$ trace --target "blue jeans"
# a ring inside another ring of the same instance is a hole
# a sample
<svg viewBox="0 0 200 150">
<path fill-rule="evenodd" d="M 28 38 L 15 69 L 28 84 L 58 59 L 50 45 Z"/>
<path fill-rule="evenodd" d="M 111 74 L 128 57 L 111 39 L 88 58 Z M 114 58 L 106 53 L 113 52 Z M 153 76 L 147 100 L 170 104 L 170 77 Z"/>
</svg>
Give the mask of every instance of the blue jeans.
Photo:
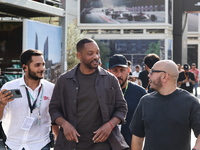
<svg viewBox="0 0 200 150">
<path fill-rule="evenodd" d="M 50 150 L 50 144 L 48 144 L 41 149 L 42 150 Z M 8 146 L 8 149 L 6 150 L 11 150 Z M 24 148 L 21 150 L 26 150 Z"/>
<path fill-rule="evenodd" d="M 197 92 L 198 82 L 195 82 L 195 87 L 194 85 L 195 92 L 195 96 L 197 96 Z"/>
</svg>

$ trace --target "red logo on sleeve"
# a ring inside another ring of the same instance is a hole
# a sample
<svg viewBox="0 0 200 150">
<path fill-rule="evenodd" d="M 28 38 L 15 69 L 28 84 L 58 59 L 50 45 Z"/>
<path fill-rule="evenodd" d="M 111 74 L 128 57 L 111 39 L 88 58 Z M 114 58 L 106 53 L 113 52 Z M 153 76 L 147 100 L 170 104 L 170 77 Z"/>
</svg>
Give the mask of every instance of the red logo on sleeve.
<svg viewBox="0 0 200 150">
<path fill-rule="evenodd" d="M 49 97 L 45 96 L 43 96 L 44 100 L 50 100 Z"/>
</svg>

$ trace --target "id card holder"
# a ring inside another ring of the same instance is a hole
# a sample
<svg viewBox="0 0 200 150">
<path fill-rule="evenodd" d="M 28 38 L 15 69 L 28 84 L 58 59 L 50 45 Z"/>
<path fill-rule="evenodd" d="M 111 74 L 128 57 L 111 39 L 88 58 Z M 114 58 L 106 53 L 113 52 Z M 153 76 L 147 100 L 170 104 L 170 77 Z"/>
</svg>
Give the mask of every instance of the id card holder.
<svg viewBox="0 0 200 150">
<path fill-rule="evenodd" d="M 189 87 L 190 85 L 190 83 L 188 82 L 186 82 L 186 87 Z"/>
<path fill-rule="evenodd" d="M 23 125 L 22 123 L 21 129 L 24 130 L 29 131 L 34 121 L 34 118 L 33 117 L 29 117 L 27 116 L 24 120 Z"/>
</svg>

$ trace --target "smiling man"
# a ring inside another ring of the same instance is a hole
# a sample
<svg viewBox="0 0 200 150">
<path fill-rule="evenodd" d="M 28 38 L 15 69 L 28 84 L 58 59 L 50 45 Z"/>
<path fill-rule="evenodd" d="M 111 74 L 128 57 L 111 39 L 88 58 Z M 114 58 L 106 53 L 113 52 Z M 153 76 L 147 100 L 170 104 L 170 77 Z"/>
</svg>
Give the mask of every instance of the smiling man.
<svg viewBox="0 0 200 150">
<path fill-rule="evenodd" d="M 170 150 L 190 150 L 191 128 L 197 138 L 196 144 L 193 150 L 199 150 L 200 148 L 200 105 L 198 99 L 186 91 L 181 89 L 176 86 L 179 73 L 176 65 L 173 61 L 169 60 L 162 60 L 155 63 L 148 75 L 151 82 L 150 88 L 154 89 L 155 91 L 151 93 L 146 95 L 141 99 L 139 104 L 136 110 L 130 125 L 130 129 L 132 134 L 133 134 L 132 139 L 131 150 Z M 145 137 L 145 143 L 143 148 L 143 143 Z"/>
<path fill-rule="evenodd" d="M 55 85 L 43 79 L 44 75 L 45 68 L 45 64 L 43 54 L 39 51 L 30 49 L 25 51 L 21 55 L 21 64 L 23 69 L 25 73 L 23 77 L 6 83 L 3 86 L 0 93 L 0 118 L 2 122 L 2 126 L 6 136 L 7 137 L 6 144 L 8 146 L 8 150 L 50 150 L 50 138 L 49 136 L 51 124 L 50 116 L 48 112 L 49 105 L 53 90 L 54 86 Z M 11 89 L 18 89 L 22 92 L 22 97 L 13 99 L 11 94 L 9 96 Z M 8 89 L 9 92 L 3 93 Z M 54 126 L 53 129 L 57 128 L 59 127 Z"/>
<path fill-rule="evenodd" d="M 125 119 L 127 111 L 127 104 L 123 97 L 121 89 L 116 77 L 99 66 L 100 52 L 99 48 L 95 41 L 88 38 L 80 40 L 77 44 L 77 57 L 81 62 L 71 70 L 60 76 L 55 86 L 49 109 L 52 121 L 61 127 L 59 133 L 54 150 L 65 150 L 63 149 L 72 150 L 74 149 L 79 150 L 122 150 L 128 148 L 128 146 L 122 137 L 121 133 L 116 125 L 120 123 L 125 123 Z"/>
<path fill-rule="evenodd" d="M 130 69 L 129 69 L 127 60 L 124 55 L 118 54 L 116 54 L 110 58 L 109 63 L 109 68 L 110 72 L 116 76 L 121 86 L 122 91 L 125 99 L 127 102 L 128 107 L 128 111 L 126 119 L 127 122 L 121 126 L 121 132 L 125 139 L 125 140 L 130 147 L 131 147 L 131 141 L 132 135 L 129 129 L 129 125 L 131 121 L 132 117 L 137 106 L 141 97 L 146 94 L 146 90 L 140 86 L 137 85 L 130 81 L 128 81 L 128 78 Z"/>
</svg>

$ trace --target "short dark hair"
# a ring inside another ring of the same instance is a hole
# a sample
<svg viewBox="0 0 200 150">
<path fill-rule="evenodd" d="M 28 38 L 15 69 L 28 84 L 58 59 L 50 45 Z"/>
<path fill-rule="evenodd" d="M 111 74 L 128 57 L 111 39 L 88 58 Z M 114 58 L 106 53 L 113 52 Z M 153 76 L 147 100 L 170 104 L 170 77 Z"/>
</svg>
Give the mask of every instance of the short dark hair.
<svg viewBox="0 0 200 150">
<path fill-rule="evenodd" d="M 87 38 L 83 38 L 85 39 L 82 39 L 78 42 L 76 46 L 77 52 L 79 52 L 84 48 L 84 44 L 93 42 L 96 43 L 93 39 Z"/>
<path fill-rule="evenodd" d="M 127 66 L 132 65 L 131 61 L 129 60 L 127 60 L 128 64 L 129 65 Z"/>
<path fill-rule="evenodd" d="M 136 65 L 135 68 L 140 68 L 140 65 Z"/>
<path fill-rule="evenodd" d="M 23 67 L 23 64 L 28 65 L 29 67 L 29 65 L 32 61 L 32 56 L 40 56 L 44 54 L 41 52 L 42 51 L 31 49 L 27 49 L 29 50 L 24 50 L 26 51 L 22 52 L 20 56 L 21 64 Z"/>
<path fill-rule="evenodd" d="M 144 63 L 151 69 L 156 62 L 160 60 L 159 56 L 153 53 L 152 54 L 148 54 L 144 59 Z"/>
</svg>

